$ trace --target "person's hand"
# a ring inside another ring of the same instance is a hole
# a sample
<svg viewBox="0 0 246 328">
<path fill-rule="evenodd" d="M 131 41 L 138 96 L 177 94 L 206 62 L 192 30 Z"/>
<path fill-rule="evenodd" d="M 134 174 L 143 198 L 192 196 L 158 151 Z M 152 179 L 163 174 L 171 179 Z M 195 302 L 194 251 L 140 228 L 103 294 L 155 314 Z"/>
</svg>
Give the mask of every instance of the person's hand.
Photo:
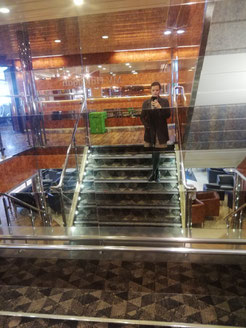
<svg viewBox="0 0 246 328">
<path fill-rule="evenodd" d="M 152 101 L 152 104 L 154 108 L 160 109 L 161 107 L 161 106 L 157 100 L 153 100 L 155 101 Z"/>
</svg>

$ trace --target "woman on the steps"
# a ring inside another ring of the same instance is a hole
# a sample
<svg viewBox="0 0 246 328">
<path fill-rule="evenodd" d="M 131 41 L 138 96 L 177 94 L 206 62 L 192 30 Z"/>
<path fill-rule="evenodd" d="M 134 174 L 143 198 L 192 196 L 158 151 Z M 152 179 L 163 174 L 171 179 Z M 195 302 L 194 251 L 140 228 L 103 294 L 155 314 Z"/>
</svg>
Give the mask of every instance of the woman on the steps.
<svg viewBox="0 0 246 328">
<path fill-rule="evenodd" d="M 170 117 L 170 111 L 169 104 L 168 100 L 160 97 L 161 86 L 159 82 L 153 82 L 151 85 L 151 93 L 152 97 L 144 102 L 142 106 L 141 120 L 144 125 L 145 129 L 144 140 L 144 147 L 153 147 L 152 157 L 153 169 L 151 174 L 148 178 L 149 181 L 159 181 L 159 173 L 160 149 L 167 148 L 167 142 L 169 139 L 168 133 L 168 129 L 166 119 Z"/>
</svg>

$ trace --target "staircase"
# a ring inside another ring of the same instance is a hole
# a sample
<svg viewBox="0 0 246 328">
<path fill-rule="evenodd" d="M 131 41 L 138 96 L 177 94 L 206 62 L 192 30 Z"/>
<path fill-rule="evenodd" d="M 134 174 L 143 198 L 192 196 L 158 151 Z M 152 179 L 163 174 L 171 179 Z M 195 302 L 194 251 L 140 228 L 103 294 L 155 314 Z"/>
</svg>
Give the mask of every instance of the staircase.
<svg viewBox="0 0 246 328">
<path fill-rule="evenodd" d="M 171 151 L 162 152 L 160 162 L 160 183 L 150 182 L 146 179 L 152 169 L 152 153 L 146 150 L 141 146 L 115 146 L 113 147 L 92 147 L 88 155 L 83 181 L 80 190 L 74 224 L 76 226 L 114 225 L 119 226 L 125 225 L 142 226 L 172 226 L 181 227 L 180 206 L 180 200 L 178 186 L 176 161 L 175 152 Z"/>
</svg>

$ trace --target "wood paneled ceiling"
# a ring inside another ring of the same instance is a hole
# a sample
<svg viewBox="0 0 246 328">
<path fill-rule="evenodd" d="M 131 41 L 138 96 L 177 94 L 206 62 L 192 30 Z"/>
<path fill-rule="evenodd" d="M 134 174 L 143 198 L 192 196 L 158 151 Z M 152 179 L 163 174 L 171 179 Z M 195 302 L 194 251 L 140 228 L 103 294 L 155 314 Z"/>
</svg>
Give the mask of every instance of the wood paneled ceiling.
<svg viewBox="0 0 246 328">
<path fill-rule="evenodd" d="M 30 41 L 32 56 L 47 56 L 98 53 L 126 50 L 169 47 L 172 48 L 195 45 L 199 45 L 203 26 L 204 4 L 202 0 L 198 3 L 184 4 L 187 0 L 170 0 L 154 1 L 142 0 L 140 2 L 145 9 L 141 9 L 122 11 L 117 11 L 115 6 L 113 12 L 102 13 L 55 19 L 32 21 L 24 23 L 0 25 L 0 55 L 8 59 L 18 58 L 18 46 L 16 34 L 17 31 L 27 31 Z M 31 16 L 31 3 L 40 9 L 39 19 L 45 4 L 61 4 L 61 9 L 65 1 L 61 0 L 42 1 L 36 0 L 15 0 L 13 1 L 7 0 L 6 7 L 10 2 L 16 5 L 20 3 L 30 9 L 29 19 Z M 112 9 L 117 3 L 119 8 L 127 7 L 128 9 L 133 7 L 132 1 L 124 0 L 120 1 L 101 0 L 90 1 L 90 6 L 100 3 L 100 10 L 103 10 L 103 3 Z M 167 36 L 162 33 L 167 29 L 171 29 L 172 34 Z M 171 3 L 183 3 L 182 5 L 164 6 L 163 5 Z M 177 30 L 182 28 L 185 32 L 178 36 Z M 108 35 L 109 39 L 102 39 L 102 35 Z M 56 38 L 62 41 L 59 43 L 55 43 Z M 162 3 L 162 7 L 157 7 Z M 98 7 L 94 11 L 99 11 Z M 151 8 L 148 8 L 152 2 Z"/>
<path fill-rule="evenodd" d="M 136 1 L 128 0 L 84 0 L 84 4 L 78 7 L 73 4 L 73 0 L 2 0 L 0 3 L 0 7 L 6 7 L 10 9 L 10 13 L 6 15 L 0 14 L 0 25 L 19 23 L 34 21 L 53 19 L 71 17 L 94 14 L 105 13 L 121 11 L 169 6 L 188 3 L 192 1 L 188 0 L 140 0 Z M 207 0 L 192 0 L 193 3 L 205 2 Z"/>
</svg>

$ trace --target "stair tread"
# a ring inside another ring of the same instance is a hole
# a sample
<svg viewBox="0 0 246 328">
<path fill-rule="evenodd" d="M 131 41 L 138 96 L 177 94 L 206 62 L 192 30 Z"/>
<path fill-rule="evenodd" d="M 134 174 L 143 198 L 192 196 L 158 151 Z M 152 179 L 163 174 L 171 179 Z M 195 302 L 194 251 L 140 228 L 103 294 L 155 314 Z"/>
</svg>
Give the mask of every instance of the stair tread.
<svg viewBox="0 0 246 328">
<path fill-rule="evenodd" d="M 116 170 L 121 171 L 129 170 L 136 171 L 143 170 L 141 171 L 150 170 L 152 169 L 152 166 L 141 166 L 135 167 L 127 166 L 129 167 L 119 166 L 101 166 L 103 167 L 98 166 L 94 167 L 95 166 L 90 166 L 86 169 L 88 170 L 101 171 L 99 170 L 106 171 L 112 171 Z M 173 170 L 171 171 L 177 170 L 175 166 L 170 166 L 172 167 L 159 167 L 159 170 Z"/>
<path fill-rule="evenodd" d="M 132 191 L 121 191 L 117 189 L 115 190 L 112 189 L 107 191 L 103 190 L 96 190 L 98 191 L 92 190 L 83 190 L 79 192 L 82 194 L 92 193 L 99 194 L 136 194 L 178 194 L 179 192 L 178 190 L 166 191 L 150 191 L 152 190 L 140 191 L 136 190 L 136 189 Z"/>
<path fill-rule="evenodd" d="M 102 205 L 86 204 L 88 205 L 83 205 L 83 209 L 92 208 L 107 208 L 124 209 L 162 209 L 180 209 L 179 205 Z"/>
<path fill-rule="evenodd" d="M 139 154 L 107 154 L 109 155 L 93 154 L 89 156 L 93 158 L 94 159 L 127 159 L 135 159 L 148 158 L 152 158 L 152 154 L 141 154 L 137 153 Z M 175 153 L 171 153 L 169 154 L 161 154 L 160 158 L 175 158 Z"/>
<path fill-rule="evenodd" d="M 147 183 L 153 184 L 151 183 L 157 183 L 154 181 L 149 181 L 146 179 L 124 179 L 92 179 L 88 180 L 86 179 L 82 181 L 84 182 L 82 183 L 87 182 L 93 182 L 98 183 L 96 182 L 111 183 Z M 170 183 L 172 182 L 177 183 L 177 179 L 175 178 L 170 178 L 166 179 L 160 179 L 160 183 Z"/>
</svg>

